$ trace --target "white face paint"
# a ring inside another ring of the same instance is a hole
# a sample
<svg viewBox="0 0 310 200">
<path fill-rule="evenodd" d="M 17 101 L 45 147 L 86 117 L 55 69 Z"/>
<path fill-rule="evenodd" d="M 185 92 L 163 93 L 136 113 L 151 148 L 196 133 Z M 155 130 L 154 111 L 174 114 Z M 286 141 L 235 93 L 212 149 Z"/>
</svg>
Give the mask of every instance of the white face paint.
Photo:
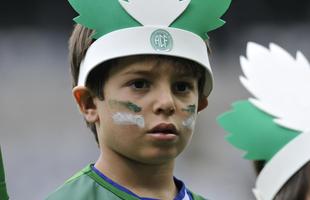
<svg viewBox="0 0 310 200">
<path fill-rule="evenodd" d="M 189 129 L 194 130 L 195 125 L 196 115 L 194 114 L 190 116 L 190 117 L 186 119 L 182 122 L 183 126 L 184 126 Z"/>
<path fill-rule="evenodd" d="M 144 119 L 142 115 L 135 115 L 128 113 L 120 112 L 116 112 L 112 117 L 113 121 L 117 124 L 122 125 L 136 125 L 141 128 L 144 128 L 145 122 L 144 124 Z"/>
</svg>

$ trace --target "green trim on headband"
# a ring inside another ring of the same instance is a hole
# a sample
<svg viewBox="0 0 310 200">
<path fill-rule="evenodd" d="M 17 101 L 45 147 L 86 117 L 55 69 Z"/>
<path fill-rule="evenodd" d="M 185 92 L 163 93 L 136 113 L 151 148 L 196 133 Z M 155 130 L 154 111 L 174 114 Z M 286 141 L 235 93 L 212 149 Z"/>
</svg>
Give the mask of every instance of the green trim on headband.
<svg viewBox="0 0 310 200">
<path fill-rule="evenodd" d="M 251 160 L 270 160 L 281 148 L 298 135 L 301 133 L 288 129 L 284 128 L 274 123 L 274 117 L 267 114 L 268 113 L 263 112 L 250 103 L 247 99 L 243 101 L 239 101 L 234 103 L 231 111 L 225 113 L 218 117 L 217 121 L 226 131 L 231 133 L 225 139 L 234 146 L 243 150 L 246 151 L 244 158 Z"/>
<path fill-rule="evenodd" d="M 139 22 L 132 18 L 120 4 L 118 0 L 68 0 L 72 7 L 79 13 L 78 17 L 74 18 L 75 22 L 95 31 L 93 38 L 97 39 L 110 32 L 121 29 L 132 27 L 142 26 Z M 195 33 L 204 39 L 208 39 L 207 32 L 208 32 L 222 26 L 225 22 L 219 18 L 227 11 L 232 0 L 192 0 L 186 9 L 171 25 L 171 27 L 182 29 Z"/>
<path fill-rule="evenodd" d="M 1 146 L 0 149 L 0 200 L 8 200 L 9 198 L 6 187 L 5 178 L 4 168 L 2 159 Z"/>
</svg>

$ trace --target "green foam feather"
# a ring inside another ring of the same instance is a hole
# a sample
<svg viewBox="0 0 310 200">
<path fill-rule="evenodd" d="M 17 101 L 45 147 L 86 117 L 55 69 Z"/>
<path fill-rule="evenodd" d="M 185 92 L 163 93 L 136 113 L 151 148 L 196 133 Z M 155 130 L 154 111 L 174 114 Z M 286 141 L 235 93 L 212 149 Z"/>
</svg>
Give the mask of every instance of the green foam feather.
<svg viewBox="0 0 310 200">
<path fill-rule="evenodd" d="M 274 123 L 274 118 L 266 113 L 261 111 L 248 101 L 244 99 L 244 101 L 235 102 L 233 105 L 233 109 L 223 114 L 218 118 L 218 122 L 226 131 L 230 133 L 225 139 L 234 146 L 245 151 L 246 153 L 244 157 L 250 160 L 264 160 L 268 161 L 285 145 L 300 133 L 280 126 Z"/>
<path fill-rule="evenodd" d="M 113 31 L 120 29 L 132 27 L 141 26 L 142 25 L 129 15 L 122 7 L 117 0 L 68 0 L 71 5 L 79 15 L 78 17 L 74 18 L 75 22 L 95 31 L 93 38 L 97 39 L 106 34 Z"/>
<path fill-rule="evenodd" d="M 172 27 L 178 28 L 190 31 L 195 33 L 204 39 L 208 39 L 207 33 L 224 25 L 226 22 L 219 18 L 225 13 L 231 4 L 231 0 L 192 0 L 188 7 L 185 11 L 171 26 Z"/>
</svg>

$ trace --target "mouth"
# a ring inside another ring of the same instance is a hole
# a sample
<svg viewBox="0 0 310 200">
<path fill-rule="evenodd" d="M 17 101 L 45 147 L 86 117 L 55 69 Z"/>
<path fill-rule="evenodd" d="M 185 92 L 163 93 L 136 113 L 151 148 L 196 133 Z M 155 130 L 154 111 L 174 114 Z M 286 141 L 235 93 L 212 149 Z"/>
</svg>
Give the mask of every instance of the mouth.
<svg viewBox="0 0 310 200">
<path fill-rule="evenodd" d="M 159 124 L 152 128 L 152 129 L 146 132 L 149 134 L 160 134 L 169 135 L 167 134 L 179 135 L 179 134 L 174 124 L 160 123 L 162 124 Z"/>
</svg>

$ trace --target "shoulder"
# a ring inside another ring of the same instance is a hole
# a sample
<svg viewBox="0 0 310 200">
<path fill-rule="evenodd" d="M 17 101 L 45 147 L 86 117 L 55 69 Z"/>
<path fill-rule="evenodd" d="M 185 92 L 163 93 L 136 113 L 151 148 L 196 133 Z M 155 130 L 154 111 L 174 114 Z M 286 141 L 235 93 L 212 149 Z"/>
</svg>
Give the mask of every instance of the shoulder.
<svg viewBox="0 0 310 200">
<path fill-rule="evenodd" d="M 66 181 L 66 182 L 47 197 L 46 200 L 65 200 L 69 199 L 80 200 L 90 200 L 105 199 L 118 200 L 119 198 L 105 188 L 97 184 L 89 175 L 91 169 L 89 165 L 82 170 L 76 174 Z"/>
</svg>

